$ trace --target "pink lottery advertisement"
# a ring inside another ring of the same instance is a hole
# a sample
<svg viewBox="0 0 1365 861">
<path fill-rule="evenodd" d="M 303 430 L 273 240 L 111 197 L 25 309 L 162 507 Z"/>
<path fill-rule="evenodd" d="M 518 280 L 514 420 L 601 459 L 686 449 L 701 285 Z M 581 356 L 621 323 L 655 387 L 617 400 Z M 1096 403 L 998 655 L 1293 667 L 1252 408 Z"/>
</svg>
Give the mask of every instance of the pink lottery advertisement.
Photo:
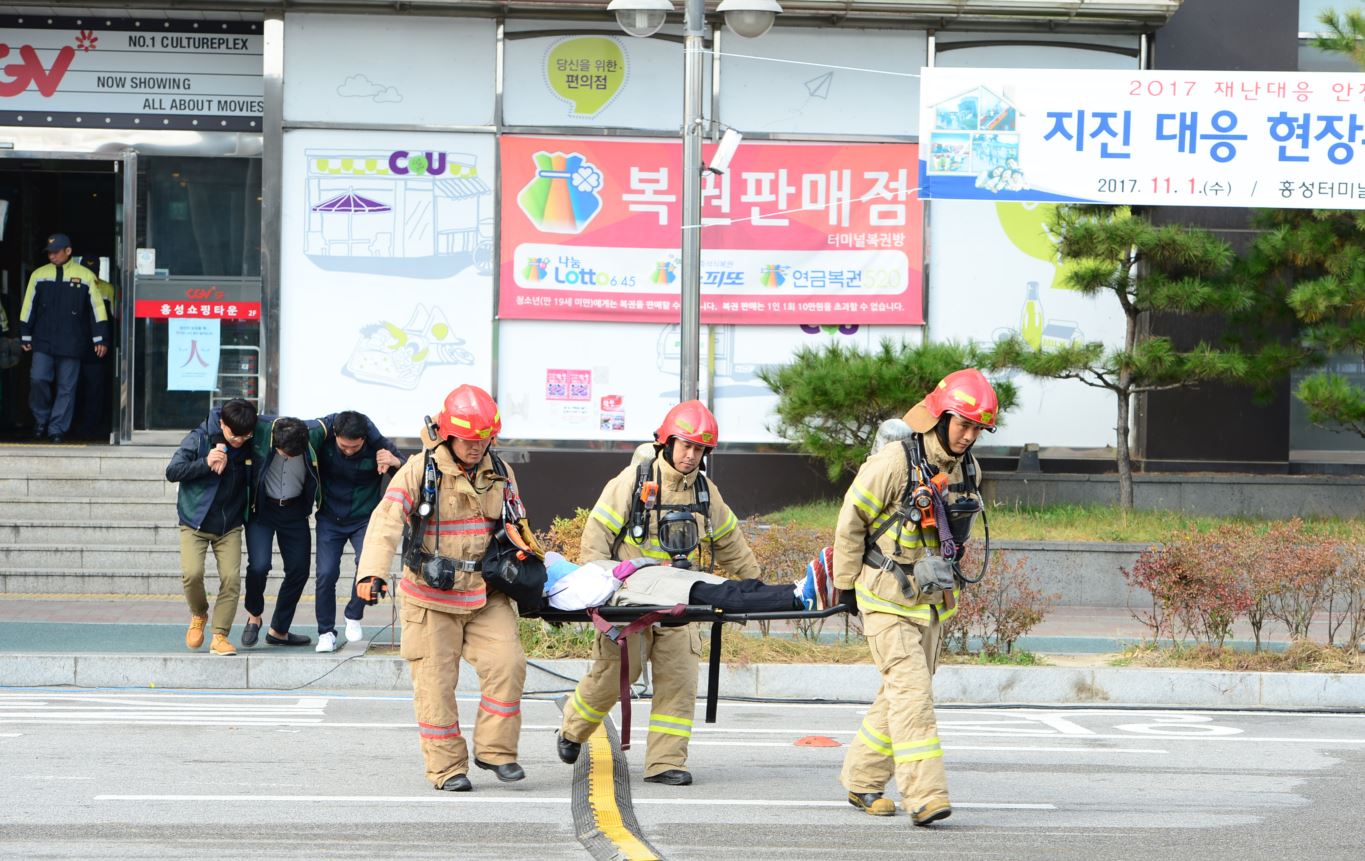
<svg viewBox="0 0 1365 861">
<path fill-rule="evenodd" d="M 922 209 L 916 192 L 918 146 L 911 144 L 814 144 L 744 141 L 723 174 L 706 173 L 702 193 L 702 322 L 718 324 L 922 324 Z M 504 136 L 501 140 L 502 223 L 499 316 L 506 319 L 603 320 L 626 322 L 676 322 L 680 314 L 681 144 L 671 141 Z"/>
</svg>

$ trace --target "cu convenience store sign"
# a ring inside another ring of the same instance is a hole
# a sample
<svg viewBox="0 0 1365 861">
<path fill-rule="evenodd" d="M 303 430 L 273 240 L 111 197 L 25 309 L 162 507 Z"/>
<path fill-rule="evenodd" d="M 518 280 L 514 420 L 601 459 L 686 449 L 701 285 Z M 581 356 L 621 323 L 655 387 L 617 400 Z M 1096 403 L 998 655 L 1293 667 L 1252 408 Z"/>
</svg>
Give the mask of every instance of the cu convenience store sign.
<svg viewBox="0 0 1365 861">
<path fill-rule="evenodd" d="M 1365 74 L 1276 72 L 1088 71 L 925 68 L 922 74 L 920 180 L 922 198 L 1113 203 L 1152 205 L 1365 209 Z"/>
<path fill-rule="evenodd" d="M 82 17 L 0 16 L 0 125 L 62 127 L 195 129 L 207 131 L 260 131 L 263 110 L 262 39 L 260 22 L 171 19 L 122 19 L 96 15 Z"/>
</svg>

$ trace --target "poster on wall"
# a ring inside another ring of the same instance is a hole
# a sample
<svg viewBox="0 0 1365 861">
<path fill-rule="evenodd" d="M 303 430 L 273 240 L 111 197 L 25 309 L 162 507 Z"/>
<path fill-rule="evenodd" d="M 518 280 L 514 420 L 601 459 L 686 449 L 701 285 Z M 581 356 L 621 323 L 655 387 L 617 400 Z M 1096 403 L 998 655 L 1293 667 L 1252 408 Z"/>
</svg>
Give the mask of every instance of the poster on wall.
<svg viewBox="0 0 1365 861">
<path fill-rule="evenodd" d="M 504 349 L 499 362 L 498 397 L 504 420 L 503 438 L 515 440 L 561 439 L 615 441 L 631 445 L 647 441 L 668 409 L 679 401 L 681 338 L 678 324 L 621 323 L 608 326 L 592 322 L 512 320 L 500 323 L 500 340 L 503 345 L 533 344 L 550 345 L 538 350 Z M 758 376 L 761 368 L 788 363 L 800 347 L 820 347 L 831 342 L 873 350 L 882 338 L 919 342 L 919 328 L 857 325 L 779 325 L 745 326 L 722 324 L 702 327 L 700 348 L 702 369 L 701 398 L 711 403 L 720 425 L 721 444 L 782 441 L 773 430 L 777 397 Z"/>
<path fill-rule="evenodd" d="M 173 318 L 168 320 L 167 382 L 166 389 L 170 391 L 213 391 L 217 386 L 220 352 L 220 339 L 221 321 L 217 319 L 193 319 Z"/>
<path fill-rule="evenodd" d="M 351 408 L 365 413 L 390 435 L 414 435 L 422 417 L 438 409 L 445 394 L 461 382 L 490 387 L 492 362 L 492 190 L 485 178 L 493 173 L 494 155 L 492 135 L 335 131 L 298 131 L 285 134 L 281 323 L 281 409 L 293 415 L 314 416 Z"/>
<path fill-rule="evenodd" d="M 223 131 L 260 131 L 264 104 L 262 25 L 260 21 L 106 17 L 98 14 L 81 18 L 40 15 L 0 15 L 0 57 L 6 57 L 0 75 L 0 125 L 16 126 L 183 129 Z"/>
<path fill-rule="evenodd" d="M 677 45 L 660 38 L 639 39 L 626 36 L 613 26 L 610 30 L 582 22 L 507 20 L 504 39 L 503 123 L 510 125 L 537 126 L 584 126 L 676 130 L 682 109 L 682 65 Z M 709 92 L 709 63 L 704 86 Z M 664 33 L 681 31 L 675 27 L 666 27 Z"/>
<path fill-rule="evenodd" d="M 932 205 L 931 263 L 934 279 L 929 325 L 935 341 L 972 340 L 985 345 L 1016 334 L 1035 349 L 1098 341 L 1111 345 L 1121 344 L 1126 320 L 1119 305 L 1102 297 L 1086 297 L 1065 284 L 1066 262 L 1060 261 L 1046 226 L 1056 204 L 1011 202 L 935 201 Z M 1000 431 L 982 442 L 985 446 L 1016 446 L 1031 442 L 1054 446 L 1100 447 L 1114 443 L 1115 400 L 1109 391 L 1093 389 L 1075 381 L 1041 381 L 1018 372 L 1006 372 L 1019 388 L 1019 406 L 1002 415 Z"/>
<path fill-rule="evenodd" d="M 922 323 L 922 216 L 913 174 L 918 149 L 912 144 L 817 144 L 742 142 L 725 174 L 707 173 L 702 192 L 701 320 L 705 323 L 764 324 L 870 323 L 907 325 Z M 669 322 L 680 316 L 681 144 L 673 142 L 504 136 L 501 140 L 502 222 L 499 316 L 504 319 L 558 319 Z"/>
<path fill-rule="evenodd" d="M 1152 205 L 1363 209 L 1365 188 L 1355 156 L 1365 148 L 1365 74 L 1280 72 L 1092 71 L 925 68 L 922 80 L 920 185 L 925 199 L 1072 201 Z"/>
</svg>

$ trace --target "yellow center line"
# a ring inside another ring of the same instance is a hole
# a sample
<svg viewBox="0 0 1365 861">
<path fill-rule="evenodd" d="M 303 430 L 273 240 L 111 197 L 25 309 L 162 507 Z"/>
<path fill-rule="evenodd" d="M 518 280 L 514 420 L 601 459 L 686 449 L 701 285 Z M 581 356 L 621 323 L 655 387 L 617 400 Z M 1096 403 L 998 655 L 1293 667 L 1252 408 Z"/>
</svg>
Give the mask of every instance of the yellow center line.
<svg viewBox="0 0 1365 861">
<path fill-rule="evenodd" d="M 616 802 L 614 772 L 611 745 L 605 731 L 596 731 L 587 740 L 587 752 L 590 758 L 588 775 L 589 785 L 588 801 L 596 824 L 601 833 L 615 844 L 622 853 L 621 857 L 627 861 L 657 861 L 658 857 L 625 826 Z"/>
</svg>

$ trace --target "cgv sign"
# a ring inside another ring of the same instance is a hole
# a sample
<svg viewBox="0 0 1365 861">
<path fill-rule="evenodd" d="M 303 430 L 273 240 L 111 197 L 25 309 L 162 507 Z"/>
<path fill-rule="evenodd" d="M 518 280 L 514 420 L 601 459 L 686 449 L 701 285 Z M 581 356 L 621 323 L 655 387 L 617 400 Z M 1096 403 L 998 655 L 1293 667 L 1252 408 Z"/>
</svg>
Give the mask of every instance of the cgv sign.
<svg viewBox="0 0 1365 861">
<path fill-rule="evenodd" d="M 16 16 L 0 16 L 0 125 L 129 128 L 196 128 L 204 130 L 259 130 L 264 106 L 260 22 L 152 19 L 52 18 L 36 27 Z"/>
</svg>

